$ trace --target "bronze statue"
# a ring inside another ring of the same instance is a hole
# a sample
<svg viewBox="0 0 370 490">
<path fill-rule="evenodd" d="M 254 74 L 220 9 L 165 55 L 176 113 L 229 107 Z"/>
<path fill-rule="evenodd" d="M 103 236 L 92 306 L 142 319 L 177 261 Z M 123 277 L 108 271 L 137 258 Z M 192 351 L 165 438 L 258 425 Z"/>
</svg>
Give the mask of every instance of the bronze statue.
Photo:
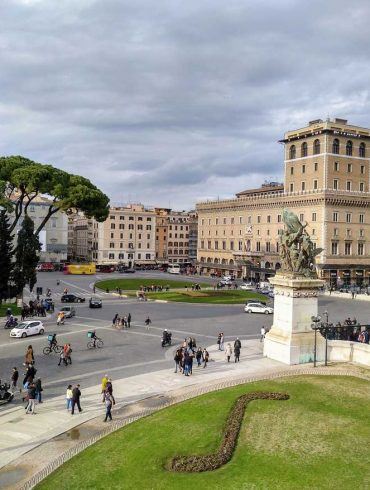
<svg viewBox="0 0 370 490">
<path fill-rule="evenodd" d="M 314 268 L 315 258 L 319 254 L 324 250 L 321 248 L 316 248 L 306 230 L 307 223 L 303 225 L 295 214 L 284 208 L 283 215 L 283 221 L 285 225 L 285 229 L 280 236 L 280 253 L 282 265 L 279 273 L 283 273 L 296 276 L 315 277 L 316 273 Z"/>
</svg>

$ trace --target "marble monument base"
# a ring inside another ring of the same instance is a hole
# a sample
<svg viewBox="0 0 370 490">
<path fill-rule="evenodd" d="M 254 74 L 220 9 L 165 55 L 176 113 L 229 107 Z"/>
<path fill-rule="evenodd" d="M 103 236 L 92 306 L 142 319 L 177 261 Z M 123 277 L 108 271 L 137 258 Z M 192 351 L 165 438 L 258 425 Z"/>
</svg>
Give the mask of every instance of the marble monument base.
<svg viewBox="0 0 370 490">
<path fill-rule="evenodd" d="M 292 277 L 278 273 L 268 281 L 274 286 L 274 316 L 272 328 L 266 335 L 264 343 L 264 356 L 291 365 L 313 362 L 314 356 L 315 333 L 311 327 L 312 322 L 311 317 L 318 315 L 318 290 L 323 285 L 323 281 L 304 277 Z M 325 351 L 325 340 L 317 331 L 317 352 L 316 357 L 317 361 L 323 360 Z"/>
</svg>

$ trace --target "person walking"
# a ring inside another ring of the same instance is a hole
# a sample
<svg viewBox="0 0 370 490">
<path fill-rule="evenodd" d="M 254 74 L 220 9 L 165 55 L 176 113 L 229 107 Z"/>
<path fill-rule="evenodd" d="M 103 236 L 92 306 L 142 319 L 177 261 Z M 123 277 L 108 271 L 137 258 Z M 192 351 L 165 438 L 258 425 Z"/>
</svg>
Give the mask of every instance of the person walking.
<svg viewBox="0 0 370 490">
<path fill-rule="evenodd" d="M 30 413 L 35 414 L 35 408 L 36 390 L 35 385 L 32 381 L 29 386 L 27 391 L 28 399 L 28 403 L 26 407 L 26 414 Z"/>
<path fill-rule="evenodd" d="M 130 312 L 127 317 L 127 327 L 130 328 L 131 326 L 131 321 L 132 317 Z"/>
<path fill-rule="evenodd" d="M 239 338 L 237 338 L 234 343 L 234 353 L 235 363 L 240 361 L 240 359 L 241 343 L 239 339 Z"/>
<path fill-rule="evenodd" d="M 39 377 L 36 381 L 35 386 L 35 391 L 36 399 L 40 405 L 41 402 L 42 404 L 42 392 L 43 390 L 41 380 Z"/>
<path fill-rule="evenodd" d="M 203 368 L 206 368 L 207 364 L 209 360 L 209 354 L 205 347 L 203 350 L 202 356 L 203 354 Z"/>
<path fill-rule="evenodd" d="M 101 381 L 101 393 L 103 394 L 105 392 L 108 380 L 108 378 L 107 374 L 105 374 Z"/>
<path fill-rule="evenodd" d="M 263 342 L 265 338 L 266 332 L 266 330 L 264 326 L 261 327 L 260 336 L 260 342 Z"/>
<path fill-rule="evenodd" d="M 150 316 L 148 316 L 145 321 L 145 324 L 147 328 L 148 331 L 149 329 L 149 327 L 152 322 L 150 318 L 148 317 Z"/>
<path fill-rule="evenodd" d="M 31 366 L 34 362 L 34 354 L 33 350 L 32 345 L 29 345 L 27 348 L 25 355 L 25 361 L 24 365 L 28 365 L 31 364 Z"/>
<path fill-rule="evenodd" d="M 73 388 L 72 393 L 72 398 L 71 415 L 74 415 L 75 404 L 80 412 L 82 412 L 82 409 L 80 403 L 80 398 L 81 396 L 80 385 L 78 384 Z"/>
<path fill-rule="evenodd" d="M 73 397 L 72 386 L 73 385 L 69 384 L 66 391 L 66 405 L 68 412 L 72 407 L 72 399 Z"/>
<path fill-rule="evenodd" d="M 218 350 L 221 350 L 221 335 L 223 334 L 219 333 L 218 335 L 217 342 L 218 346 Z"/>
<path fill-rule="evenodd" d="M 14 394 L 17 388 L 17 384 L 19 377 L 19 373 L 17 367 L 13 367 L 11 378 L 11 388 Z"/>
<path fill-rule="evenodd" d="M 72 363 L 71 355 L 72 351 L 71 344 L 69 343 L 67 344 L 65 344 L 64 349 L 65 359 L 66 365 L 69 364 L 71 365 Z"/>
<path fill-rule="evenodd" d="M 220 338 L 220 350 L 223 351 L 224 349 L 224 334 L 222 331 Z"/>
<path fill-rule="evenodd" d="M 23 385 L 25 385 L 26 382 L 29 381 L 33 382 L 35 376 L 37 371 L 32 364 L 28 364 L 23 381 Z"/>
<path fill-rule="evenodd" d="M 112 395 L 107 391 L 106 391 L 104 395 L 104 401 L 106 409 L 106 412 L 104 422 L 107 422 L 108 418 L 111 422 L 112 420 L 112 415 L 111 413 L 112 407 L 115 403 L 115 401 Z"/>
<path fill-rule="evenodd" d="M 60 354 L 58 365 L 59 366 L 60 366 L 62 362 L 65 366 L 67 366 L 67 362 L 65 357 L 65 353 L 64 349 L 63 349 Z"/>
<path fill-rule="evenodd" d="M 115 327 L 117 323 L 117 320 L 119 316 L 117 312 L 113 318 L 112 322 L 112 326 Z"/>
<path fill-rule="evenodd" d="M 106 390 L 105 391 L 109 392 L 112 397 L 113 395 L 113 390 L 112 379 L 110 378 L 108 378 L 106 386 Z"/>
<path fill-rule="evenodd" d="M 197 366 L 200 367 L 202 363 L 203 357 L 201 346 L 200 348 L 199 346 L 196 352 L 196 354 Z"/>
<path fill-rule="evenodd" d="M 230 360 L 232 353 L 232 348 L 230 343 L 227 343 L 225 351 L 225 356 L 229 364 Z"/>
<path fill-rule="evenodd" d="M 181 373 L 181 367 L 179 366 L 181 359 L 180 351 L 178 348 L 175 353 L 174 359 L 175 363 L 175 369 L 174 373 L 178 373 L 178 367 Z"/>
</svg>

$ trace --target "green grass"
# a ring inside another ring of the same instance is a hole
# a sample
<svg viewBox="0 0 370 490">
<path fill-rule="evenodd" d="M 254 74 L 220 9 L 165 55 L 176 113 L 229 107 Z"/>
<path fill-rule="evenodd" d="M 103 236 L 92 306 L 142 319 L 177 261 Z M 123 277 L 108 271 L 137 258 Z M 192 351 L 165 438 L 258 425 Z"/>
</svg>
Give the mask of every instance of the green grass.
<svg viewBox="0 0 370 490">
<path fill-rule="evenodd" d="M 176 289 L 184 288 L 187 286 L 191 289 L 191 282 L 172 280 L 160 279 L 127 278 L 123 279 L 116 279 L 100 281 L 96 283 L 96 287 L 105 291 L 108 287 L 109 291 L 113 291 L 119 288 L 123 291 L 132 290 L 138 290 L 142 286 L 150 286 L 154 285 L 167 286 L 167 285 L 172 289 L 178 288 Z M 210 287 L 210 284 L 196 282 L 199 283 L 201 287 Z"/>
<path fill-rule="evenodd" d="M 4 303 L 0 305 L 0 317 L 2 317 L 6 316 L 6 312 L 8 308 L 11 308 L 13 315 L 19 315 L 21 311 L 21 307 L 20 309 L 15 303 Z"/>
<path fill-rule="evenodd" d="M 225 490 L 254 489 L 337 489 L 366 489 L 369 483 L 370 445 L 370 425 L 367 420 L 370 409 L 370 389 L 367 381 L 349 377 L 331 376 L 302 376 L 248 384 L 205 395 L 169 408 L 134 423 L 106 437 L 69 461 L 38 485 L 37 489 L 140 489 L 148 490 L 204 488 Z M 286 392 L 291 396 L 287 401 L 254 400 L 247 407 L 236 450 L 230 463 L 213 472 L 194 474 L 168 472 L 165 468 L 169 460 L 176 455 L 207 454 L 216 450 L 220 443 L 226 418 L 237 397 L 244 393 L 256 390 Z"/>
<path fill-rule="evenodd" d="M 266 302 L 268 299 L 266 296 L 256 293 L 248 291 L 236 290 L 225 291 L 221 290 L 217 291 L 210 290 L 194 291 L 187 291 L 175 291 L 152 293 L 145 293 L 149 299 L 157 299 L 175 302 L 198 303 L 225 304 L 242 304 L 249 300 L 261 300 Z M 136 294 L 130 294 L 128 295 L 136 296 Z"/>
</svg>

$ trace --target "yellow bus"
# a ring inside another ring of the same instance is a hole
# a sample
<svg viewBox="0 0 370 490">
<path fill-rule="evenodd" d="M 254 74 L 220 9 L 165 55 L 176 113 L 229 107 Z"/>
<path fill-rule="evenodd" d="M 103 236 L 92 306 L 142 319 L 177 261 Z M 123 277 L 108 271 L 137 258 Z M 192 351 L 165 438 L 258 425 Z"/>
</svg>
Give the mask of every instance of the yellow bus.
<svg viewBox="0 0 370 490">
<path fill-rule="evenodd" d="M 96 268 L 95 264 L 91 263 L 92 264 L 69 264 L 64 266 L 64 271 L 63 269 L 64 274 L 72 274 L 76 275 L 78 274 L 82 275 L 84 274 L 88 275 L 92 275 L 96 273 Z"/>
</svg>

